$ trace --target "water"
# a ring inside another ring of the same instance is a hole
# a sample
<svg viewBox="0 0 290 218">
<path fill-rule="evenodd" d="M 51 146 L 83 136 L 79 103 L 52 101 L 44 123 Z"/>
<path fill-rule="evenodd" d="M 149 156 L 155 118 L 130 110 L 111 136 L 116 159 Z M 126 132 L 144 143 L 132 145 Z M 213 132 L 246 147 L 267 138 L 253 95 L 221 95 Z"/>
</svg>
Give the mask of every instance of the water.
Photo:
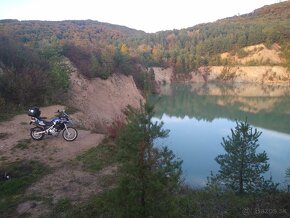
<svg viewBox="0 0 290 218">
<path fill-rule="evenodd" d="M 211 171 L 215 173 L 219 170 L 219 166 L 214 159 L 217 155 L 225 153 L 221 144 L 223 138 L 230 134 L 230 129 L 236 126 L 235 120 L 243 120 L 247 119 L 250 124 L 262 132 L 259 141 L 260 145 L 257 152 L 266 151 L 269 158 L 270 170 L 264 177 L 268 177 L 272 176 L 274 181 L 279 182 L 282 186 L 286 186 L 285 175 L 285 170 L 290 167 L 290 87 L 288 86 L 280 86 L 240 84 L 230 85 L 206 84 L 176 84 L 169 86 L 162 86 L 160 96 L 152 96 L 151 101 L 155 103 L 156 116 L 153 121 L 164 121 L 164 128 L 170 130 L 170 134 L 168 138 L 156 142 L 157 144 L 166 145 L 179 157 L 183 160 L 183 170 L 186 183 L 198 187 L 203 187 L 206 183 Z"/>
</svg>

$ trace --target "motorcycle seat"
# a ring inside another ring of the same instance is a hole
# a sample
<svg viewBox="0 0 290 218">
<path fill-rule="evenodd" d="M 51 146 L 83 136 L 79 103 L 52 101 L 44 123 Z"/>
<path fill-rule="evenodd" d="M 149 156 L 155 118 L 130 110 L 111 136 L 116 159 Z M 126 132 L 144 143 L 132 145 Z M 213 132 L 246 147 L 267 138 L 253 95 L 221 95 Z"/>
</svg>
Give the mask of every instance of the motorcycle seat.
<svg viewBox="0 0 290 218">
<path fill-rule="evenodd" d="M 53 122 L 45 120 L 46 119 L 41 119 L 44 117 L 42 117 L 41 116 L 39 120 L 43 122 L 45 125 L 45 126 L 49 126 L 53 125 Z"/>
</svg>

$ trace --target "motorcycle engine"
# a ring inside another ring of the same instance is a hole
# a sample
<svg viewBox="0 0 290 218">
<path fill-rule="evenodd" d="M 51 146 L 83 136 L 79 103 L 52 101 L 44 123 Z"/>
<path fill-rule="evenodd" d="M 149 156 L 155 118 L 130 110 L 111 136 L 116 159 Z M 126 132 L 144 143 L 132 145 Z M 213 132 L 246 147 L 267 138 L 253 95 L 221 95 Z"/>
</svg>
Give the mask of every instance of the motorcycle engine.
<svg viewBox="0 0 290 218">
<path fill-rule="evenodd" d="M 49 130 L 49 134 L 53 135 L 57 135 L 58 134 L 58 130 L 55 128 L 51 128 L 53 129 Z"/>
</svg>

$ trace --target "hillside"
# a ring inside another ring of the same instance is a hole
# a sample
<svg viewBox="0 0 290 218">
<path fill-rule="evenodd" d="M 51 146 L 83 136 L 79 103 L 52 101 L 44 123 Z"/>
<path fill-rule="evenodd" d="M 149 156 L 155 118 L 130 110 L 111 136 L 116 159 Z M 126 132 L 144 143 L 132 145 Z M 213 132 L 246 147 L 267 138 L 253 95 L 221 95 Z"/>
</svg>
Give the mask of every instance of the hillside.
<svg viewBox="0 0 290 218">
<path fill-rule="evenodd" d="M 241 17 L 253 19 L 251 18 L 258 18 L 271 20 L 271 19 L 279 17 L 282 19 L 280 20 L 288 19 L 290 18 L 289 9 L 289 1 L 285 1 L 277 4 L 269 5 L 267 5 L 261 8 L 255 10 L 251 13 L 244 15 L 241 16 Z"/>
<path fill-rule="evenodd" d="M 144 34 L 144 32 L 136 30 L 123 26 L 116 25 L 90 20 L 78 20 L 56 21 L 41 21 L 33 20 L 29 21 L 9 20 L 0 20 L 1 34 L 9 35 L 18 40 L 28 45 L 33 45 L 33 43 L 40 43 L 40 41 L 44 42 L 51 39 L 51 37 L 55 37 L 63 43 L 67 40 L 76 42 L 80 39 L 79 43 L 95 43 L 99 44 L 105 41 L 114 40 L 119 40 L 123 38 L 128 37 L 132 35 L 136 36 Z"/>
<path fill-rule="evenodd" d="M 290 34 L 289 30 L 290 22 L 289 16 L 290 2 L 286 1 L 260 8 L 249 14 L 222 19 L 212 23 L 200 24 L 186 29 L 169 31 L 163 31 L 152 34 L 147 34 L 143 32 L 120 26 L 88 20 L 84 21 L 28 21 L 6 20 L 0 21 L 0 107 L 1 111 L 5 110 L 4 105 L 10 104 L 10 108 L 35 104 L 45 105 L 53 103 L 59 103 L 66 99 L 66 95 L 69 90 L 69 74 L 68 67 L 60 61 L 64 58 L 68 58 L 71 62 L 85 78 L 90 79 L 99 78 L 106 79 L 116 73 L 120 74 L 131 75 L 139 89 L 146 88 L 148 81 L 147 69 L 151 67 L 171 68 L 176 78 L 189 78 L 193 72 L 215 66 L 222 66 L 224 70 L 241 64 L 246 67 L 254 67 L 261 66 L 290 68 Z M 258 57 L 253 57 L 244 48 L 263 44 L 263 49 L 255 54 Z M 276 53 L 269 52 L 273 47 Z M 224 59 L 227 52 L 231 55 Z M 35 95 L 38 91 L 42 95 Z"/>
<path fill-rule="evenodd" d="M 285 66 L 286 60 L 283 56 L 281 51 L 281 47 L 277 44 L 273 44 L 269 49 L 263 44 L 258 44 L 242 48 L 236 52 L 228 52 L 220 54 L 221 61 L 227 63 L 227 66 L 209 66 L 206 70 L 207 74 L 205 78 L 206 82 L 214 81 L 229 82 L 242 82 L 261 83 L 263 84 L 270 83 L 274 84 L 279 83 L 289 84 L 290 78 L 290 71 Z M 201 71 L 196 71 L 198 72 L 192 75 L 192 79 L 194 82 L 196 76 L 200 75 Z"/>
<path fill-rule="evenodd" d="M 222 53 L 219 56 L 224 65 L 207 66 L 203 66 L 186 74 L 173 74 L 173 68 L 151 68 L 154 70 L 156 82 L 160 84 L 169 83 L 173 81 L 178 81 L 199 83 L 212 82 L 228 82 L 232 83 L 235 82 L 267 84 L 289 84 L 290 78 L 290 72 L 285 66 L 286 60 L 281 52 L 281 48 L 278 44 L 274 44 L 269 48 L 262 44 L 258 44 L 241 48 L 237 51 L 234 51 Z"/>
</svg>

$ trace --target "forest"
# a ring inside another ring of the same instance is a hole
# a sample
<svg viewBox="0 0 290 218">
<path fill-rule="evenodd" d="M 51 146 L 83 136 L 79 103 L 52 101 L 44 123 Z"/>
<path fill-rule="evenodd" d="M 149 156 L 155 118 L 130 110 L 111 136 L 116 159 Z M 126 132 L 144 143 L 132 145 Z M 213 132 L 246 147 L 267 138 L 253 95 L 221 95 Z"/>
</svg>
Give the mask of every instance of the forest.
<svg viewBox="0 0 290 218">
<path fill-rule="evenodd" d="M 114 73 L 120 73 L 128 75 L 132 75 L 138 87 L 143 90 L 146 86 L 146 73 L 151 66 L 167 67 L 173 67 L 175 74 L 185 74 L 195 70 L 201 66 L 216 65 L 231 65 L 231 63 L 220 59 L 220 53 L 228 51 L 233 52 L 239 52 L 242 47 L 262 43 L 270 47 L 273 43 L 277 43 L 281 46 L 281 50 L 286 61 L 284 65 L 290 69 L 290 17 L 289 13 L 290 7 L 290 2 L 286 1 L 257 9 L 249 14 L 227 18 L 211 23 L 200 24 L 186 29 L 165 31 L 150 34 L 125 27 L 90 20 L 78 21 L 34 21 L 0 20 L 0 112 L 6 111 L 4 105 L 9 105 L 15 109 L 23 107 L 29 104 L 36 104 L 45 105 L 62 101 L 65 97 L 68 89 L 69 68 L 65 61 L 66 57 L 88 79 L 98 77 L 105 79 Z M 36 92 L 41 94 L 35 96 Z"/>
</svg>

